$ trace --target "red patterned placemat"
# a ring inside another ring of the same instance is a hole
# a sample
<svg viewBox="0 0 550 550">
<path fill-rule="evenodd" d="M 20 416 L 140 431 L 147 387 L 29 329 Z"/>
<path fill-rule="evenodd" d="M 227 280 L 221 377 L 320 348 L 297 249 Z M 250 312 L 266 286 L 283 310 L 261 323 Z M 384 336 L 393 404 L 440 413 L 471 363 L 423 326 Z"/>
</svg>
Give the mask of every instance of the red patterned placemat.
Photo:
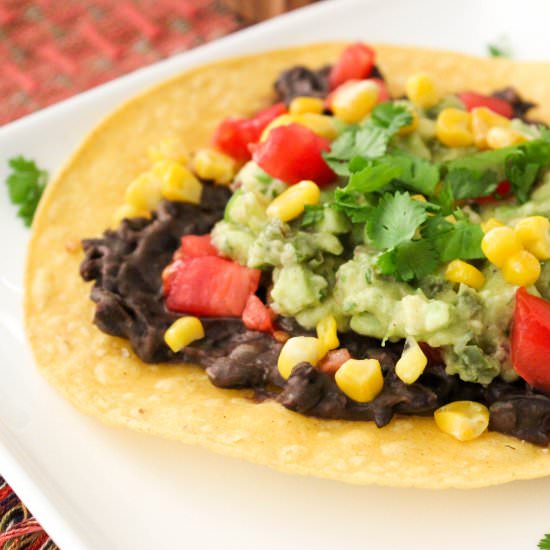
<svg viewBox="0 0 550 550">
<path fill-rule="evenodd" d="M 143 66 L 222 36 L 242 27 L 243 22 L 219 2 L 206 0 L 0 0 L 0 121 L 1 125 Z M 0 476 L 0 550 L 52 550 L 58 548 Z"/>
<path fill-rule="evenodd" d="M 224 35 L 241 27 L 243 23 L 220 2 L 204 0 L 0 0 L 0 125 L 8 122 L 135 69 Z"/>
</svg>

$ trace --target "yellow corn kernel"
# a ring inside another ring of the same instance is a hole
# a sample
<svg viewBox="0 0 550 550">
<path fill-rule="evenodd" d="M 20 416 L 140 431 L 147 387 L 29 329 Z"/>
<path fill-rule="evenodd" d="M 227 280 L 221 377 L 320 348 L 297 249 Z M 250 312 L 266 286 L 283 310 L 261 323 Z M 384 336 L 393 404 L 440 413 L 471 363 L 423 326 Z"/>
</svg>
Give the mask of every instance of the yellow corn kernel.
<svg viewBox="0 0 550 550">
<path fill-rule="evenodd" d="M 493 217 L 480 224 L 483 232 L 487 233 L 492 229 L 496 228 L 497 227 L 502 227 L 505 225 L 504 224 L 495 218 Z"/>
<path fill-rule="evenodd" d="M 461 283 L 476 289 L 478 290 L 482 288 L 485 282 L 485 278 L 482 272 L 472 265 L 461 260 L 453 260 L 448 265 L 445 272 L 445 278 L 450 281 L 456 283 Z"/>
<path fill-rule="evenodd" d="M 353 359 L 349 359 L 340 366 L 335 375 L 335 381 L 338 386 L 347 396 L 355 401 L 362 403 L 368 402 L 374 399 L 382 390 L 384 382 L 382 371 L 379 361 L 375 359 L 365 359 L 359 360 Z"/>
<path fill-rule="evenodd" d="M 439 429 L 445 433 L 452 436 L 460 441 L 467 441 L 472 440 L 478 437 L 488 428 L 489 420 L 489 411 L 485 405 L 472 401 L 456 401 L 438 408 L 434 413 L 434 420 Z"/>
<path fill-rule="evenodd" d="M 140 211 L 150 211 L 155 209 L 162 199 L 160 181 L 156 178 L 154 174 L 150 172 L 146 172 L 135 178 L 130 184 L 126 190 L 125 197 L 125 202 Z"/>
<path fill-rule="evenodd" d="M 493 264 L 500 268 L 502 268 L 508 259 L 519 252 L 523 249 L 521 242 L 514 230 L 508 227 L 505 226 L 501 227 L 496 227 L 487 232 L 484 236 L 481 243 L 481 247 L 484 254 Z"/>
<path fill-rule="evenodd" d="M 289 111 L 291 115 L 300 115 L 306 113 L 322 114 L 324 110 L 324 101 L 319 98 L 303 96 L 295 97 L 291 102 L 289 106 Z"/>
<path fill-rule="evenodd" d="M 492 127 L 508 128 L 510 125 L 510 120 L 494 112 L 486 107 L 478 107 L 471 110 L 471 123 L 474 139 L 474 143 L 478 148 L 483 149 L 488 148 L 487 137 L 488 132 Z"/>
<path fill-rule="evenodd" d="M 140 210 L 129 204 L 124 204 L 118 208 L 113 216 L 113 224 L 116 226 L 124 219 L 136 218 L 141 217 L 149 217 L 149 212 L 144 210 Z"/>
<path fill-rule="evenodd" d="M 531 253 L 540 260 L 546 260 L 550 259 L 550 221 L 545 216 L 530 216 L 519 221 L 515 227 L 515 231 L 526 250 Z"/>
<path fill-rule="evenodd" d="M 317 204 L 320 198 L 320 188 L 312 181 L 308 180 L 304 180 L 291 186 L 269 204 L 266 210 L 267 216 L 271 218 L 278 218 L 285 222 L 289 221 L 298 217 L 302 214 L 306 205 L 313 205 Z"/>
<path fill-rule="evenodd" d="M 407 135 L 412 133 L 418 128 L 419 124 L 419 117 L 417 112 L 415 108 L 407 104 L 408 109 L 412 116 L 412 122 L 406 126 L 400 128 L 398 132 L 399 135 Z"/>
<path fill-rule="evenodd" d="M 201 322 L 198 318 L 190 316 L 178 318 L 164 333 L 164 339 L 166 343 L 170 348 L 175 353 L 180 351 L 194 341 L 204 338 L 205 334 L 203 326 Z"/>
<path fill-rule="evenodd" d="M 317 324 L 316 329 L 317 335 L 320 345 L 322 357 L 331 350 L 336 349 L 340 345 L 337 333 L 337 324 L 334 316 L 328 315 L 320 320 Z"/>
<path fill-rule="evenodd" d="M 527 287 L 533 285 L 539 278 L 541 271 L 541 266 L 539 260 L 532 254 L 525 250 L 521 250 L 508 258 L 502 269 L 502 275 L 507 282 L 513 285 Z"/>
<path fill-rule="evenodd" d="M 498 149 L 520 144 L 527 141 L 527 137 L 519 131 L 509 128 L 493 127 L 488 130 L 486 139 L 488 147 L 491 149 Z"/>
<path fill-rule="evenodd" d="M 300 336 L 290 338 L 285 342 L 280 352 L 277 365 L 279 372 L 284 379 L 288 379 L 296 365 L 302 362 L 307 362 L 314 366 L 316 365 L 321 357 L 321 350 L 319 340 L 313 337 Z"/>
<path fill-rule="evenodd" d="M 272 121 L 264 130 L 259 141 L 265 141 L 272 129 L 280 126 L 284 126 L 292 124 L 299 124 L 309 129 L 318 135 L 327 139 L 332 140 L 336 138 L 338 133 L 335 123 L 334 117 L 326 115 L 311 113 L 305 113 L 301 114 L 285 114 L 281 115 Z"/>
<path fill-rule="evenodd" d="M 409 77 L 405 87 L 408 98 L 415 104 L 422 108 L 427 109 L 438 103 L 440 99 L 440 95 L 436 81 L 434 80 L 432 76 L 426 73 L 418 73 Z"/>
<path fill-rule="evenodd" d="M 195 153 L 192 163 L 192 169 L 199 178 L 206 180 L 211 180 L 218 184 L 226 185 L 232 181 L 237 169 L 237 164 L 231 157 L 213 149 L 201 149 Z"/>
<path fill-rule="evenodd" d="M 471 117 L 470 113 L 454 108 L 445 108 L 439 113 L 436 123 L 436 136 L 442 143 L 450 147 L 465 147 L 473 144 L 474 138 L 470 128 L 471 122 Z"/>
<path fill-rule="evenodd" d="M 185 165 L 189 163 L 190 157 L 188 152 L 182 141 L 175 138 L 165 138 L 155 145 L 151 145 L 148 150 L 148 156 L 152 163 L 163 160 L 173 160 L 181 163 Z"/>
<path fill-rule="evenodd" d="M 395 365 L 395 371 L 397 376 L 406 384 L 413 384 L 420 376 L 423 373 L 428 361 L 426 356 L 416 341 L 411 338 L 407 338 L 403 352 L 400 358 Z"/>
<path fill-rule="evenodd" d="M 359 82 L 344 85 L 339 89 L 335 91 L 332 100 L 331 108 L 335 116 L 339 119 L 347 123 L 355 123 L 360 121 L 368 115 L 377 103 L 379 98 L 379 87 L 373 82 L 368 80 L 364 80 Z"/>
<path fill-rule="evenodd" d="M 411 199 L 415 200 L 419 202 L 427 202 L 427 200 L 425 196 L 421 194 L 415 194 L 411 196 Z"/>
<path fill-rule="evenodd" d="M 152 172 L 161 181 L 161 192 L 163 197 L 168 200 L 186 202 L 196 204 L 200 203 L 202 191 L 202 185 L 196 177 L 184 166 L 178 162 L 171 160 L 162 160 L 156 162 L 152 168 Z"/>
</svg>

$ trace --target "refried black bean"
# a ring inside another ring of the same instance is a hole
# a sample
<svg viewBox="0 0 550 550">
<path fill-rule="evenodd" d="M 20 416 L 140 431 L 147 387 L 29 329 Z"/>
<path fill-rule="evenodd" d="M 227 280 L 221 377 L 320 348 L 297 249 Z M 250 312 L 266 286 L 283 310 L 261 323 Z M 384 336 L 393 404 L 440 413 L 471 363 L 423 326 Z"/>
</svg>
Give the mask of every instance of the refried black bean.
<svg viewBox="0 0 550 550">
<path fill-rule="evenodd" d="M 536 104 L 532 102 L 524 100 L 514 88 L 510 86 L 496 91 L 492 93 L 492 96 L 506 101 L 510 103 L 513 109 L 513 117 L 525 120 L 528 111 L 536 106 Z"/>
</svg>

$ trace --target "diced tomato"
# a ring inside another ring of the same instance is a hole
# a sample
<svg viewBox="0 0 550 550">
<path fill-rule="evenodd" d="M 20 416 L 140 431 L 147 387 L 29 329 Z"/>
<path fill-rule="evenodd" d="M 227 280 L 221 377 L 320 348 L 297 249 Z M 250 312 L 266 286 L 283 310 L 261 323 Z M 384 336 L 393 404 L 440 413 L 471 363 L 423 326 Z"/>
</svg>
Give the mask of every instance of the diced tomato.
<svg viewBox="0 0 550 550">
<path fill-rule="evenodd" d="M 203 235 L 186 235 L 181 238 L 181 245 L 174 255 L 174 260 L 186 257 L 217 256 L 219 255 L 218 250 L 213 246 L 210 234 Z"/>
<path fill-rule="evenodd" d="M 430 346 L 426 343 L 422 342 L 418 342 L 420 347 L 426 356 L 428 360 L 429 364 L 439 364 L 439 365 L 443 364 L 443 360 L 440 348 L 435 348 Z"/>
<path fill-rule="evenodd" d="M 292 124 L 273 128 L 270 132 L 266 140 L 253 147 L 253 160 L 268 174 L 289 184 L 293 184 L 303 180 L 313 180 L 318 186 L 324 186 L 335 180 L 336 176 L 322 157 L 321 152 L 330 150 L 330 144 L 328 140 L 319 136 L 309 129 L 299 124 Z"/>
<path fill-rule="evenodd" d="M 166 269 L 167 275 L 164 282 L 164 287 L 167 306 L 170 310 L 188 314 L 209 317 L 240 317 L 250 296 L 257 290 L 260 277 L 260 271 L 242 266 L 238 263 L 214 256 L 203 256 L 179 259 Z"/>
<path fill-rule="evenodd" d="M 511 192 L 512 192 L 511 185 L 508 180 L 504 180 L 499 183 L 494 193 L 491 195 L 475 199 L 475 202 L 481 205 L 491 203 L 497 200 L 501 200 L 510 196 Z"/>
<path fill-rule="evenodd" d="M 250 295 L 247 302 L 242 315 L 242 319 L 244 324 L 248 329 L 263 332 L 273 332 L 273 320 L 274 314 L 271 309 L 264 304 L 256 295 Z"/>
<path fill-rule="evenodd" d="M 365 79 L 370 75 L 375 63 L 375 51 L 364 43 L 355 43 L 347 47 L 342 53 L 339 59 L 332 69 L 329 76 L 329 84 L 331 91 L 343 83 L 352 79 Z"/>
<path fill-rule="evenodd" d="M 371 78 L 369 79 L 364 79 L 372 82 L 376 84 L 379 88 L 379 92 L 378 103 L 390 100 L 390 95 L 386 85 L 385 81 L 379 78 Z M 347 81 L 334 90 L 329 93 L 325 100 L 325 108 L 332 111 L 332 101 L 335 94 L 339 91 L 353 84 L 362 81 L 358 79 L 352 79 Z"/>
<path fill-rule="evenodd" d="M 512 330 L 511 345 L 511 357 L 513 366 L 516 372 L 531 385 L 550 394 L 550 302 L 530 294 L 522 287 L 517 290 Z"/>
<path fill-rule="evenodd" d="M 513 118 L 513 108 L 510 103 L 503 99 L 474 92 L 463 92 L 458 94 L 459 99 L 463 102 L 467 110 L 470 111 L 477 107 L 486 107 L 496 113 L 508 118 Z"/>
<path fill-rule="evenodd" d="M 213 142 L 215 146 L 225 153 L 239 161 L 244 161 L 249 160 L 251 156 L 248 145 L 257 142 L 266 126 L 273 120 L 287 111 L 286 106 L 282 103 L 278 103 L 260 112 L 252 118 L 234 117 L 230 117 L 222 121 L 218 127 L 214 135 Z"/>
<path fill-rule="evenodd" d="M 349 351 L 345 348 L 334 350 L 329 351 L 325 357 L 321 359 L 321 360 L 317 366 L 317 369 L 324 373 L 331 374 L 335 374 L 342 364 L 351 358 Z"/>
</svg>

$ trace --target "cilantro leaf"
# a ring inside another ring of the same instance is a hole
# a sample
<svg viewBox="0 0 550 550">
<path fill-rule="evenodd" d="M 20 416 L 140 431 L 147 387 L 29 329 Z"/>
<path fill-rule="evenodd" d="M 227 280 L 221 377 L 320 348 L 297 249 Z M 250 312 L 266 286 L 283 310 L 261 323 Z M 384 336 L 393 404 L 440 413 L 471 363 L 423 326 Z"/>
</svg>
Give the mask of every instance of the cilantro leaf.
<svg viewBox="0 0 550 550">
<path fill-rule="evenodd" d="M 500 47 L 496 45 L 492 44 L 488 44 L 487 46 L 490 57 L 503 57 L 505 58 L 510 57 L 508 52 L 505 51 Z"/>
<path fill-rule="evenodd" d="M 388 193 L 383 196 L 376 207 L 371 212 L 365 228 L 368 237 L 379 250 L 392 248 L 398 244 L 412 239 L 417 229 L 427 218 L 426 210 L 421 202 L 413 200 L 408 193 L 397 192 L 393 195 Z"/>
<path fill-rule="evenodd" d="M 301 227 L 304 227 L 312 225 L 323 220 L 324 216 L 324 205 L 306 205 L 304 209 L 304 213 L 301 222 Z"/>
<path fill-rule="evenodd" d="M 399 166 L 390 162 L 382 158 L 380 162 L 372 162 L 360 171 L 351 174 L 349 182 L 345 189 L 347 191 L 354 191 L 364 193 L 370 193 L 381 189 L 389 184 L 401 175 L 401 170 Z"/>
<path fill-rule="evenodd" d="M 440 263 L 438 254 L 432 242 L 424 239 L 403 242 L 379 256 L 377 263 L 382 273 L 386 275 L 393 275 L 400 280 L 408 282 L 414 279 L 421 279 L 434 271 Z"/>
<path fill-rule="evenodd" d="M 450 170 L 446 176 L 445 181 L 450 187 L 454 200 L 458 200 L 472 198 L 476 198 L 490 195 L 496 191 L 499 181 L 496 171 L 490 170 L 480 172 L 463 167 L 459 167 Z"/>
<path fill-rule="evenodd" d="M 364 195 L 354 192 L 350 192 L 341 188 L 336 188 L 334 195 L 334 206 L 345 213 L 353 223 L 363 223 L 367 221 L 371 213 L 373 208 L 371 204 Z"/>
<path fill-rule="evenodd" d="M 353 157 L 378 158 L 385 154 L 390 140 L 399 129 L 411 123 L 412 115 L 406 106 L 388 102 L 376 105 L 370 116 L 362 126 L 354 125 L 346 129 L 337 139 L 332 142 L 331 150 L 323 155 L 329 165 L 338 175 L 345 176 L 350 175 L 350 170 L 347 164 Z"/>
<path fill-rule="evenodd" d="M 550 534 L 545 534 L 543 538 L 539 541 L 538 546 L 539 550 L 550 550 Z"/>
<path fill-rule="evenodd" d="M 481 241 L 483 237 L 483 232 L 480 225 L 471 222 L 465 218 L 456 220 L 456 223 L 452 223 L 441 216 L 433 216 L 427 220 L 422 232 L 425 237 L 432 242 L 439 255 L 441 262 L 446 262 L 456 259 L 470 260 L 484 258 L 481 248 Z"/>
<path fill-rule="evenodd" d="M 30 226 L 35 212 L 47 182 L 48 175 L 46 171 L 39 169 L 34 161 L 27 159 L 22 156 L 18 156 L 9 160 L 8 163 L 11 170 L 6 181 L 11 202 L 19 207 L 17 215 L 22 218 L 26 226 Z"/>
</svg>

